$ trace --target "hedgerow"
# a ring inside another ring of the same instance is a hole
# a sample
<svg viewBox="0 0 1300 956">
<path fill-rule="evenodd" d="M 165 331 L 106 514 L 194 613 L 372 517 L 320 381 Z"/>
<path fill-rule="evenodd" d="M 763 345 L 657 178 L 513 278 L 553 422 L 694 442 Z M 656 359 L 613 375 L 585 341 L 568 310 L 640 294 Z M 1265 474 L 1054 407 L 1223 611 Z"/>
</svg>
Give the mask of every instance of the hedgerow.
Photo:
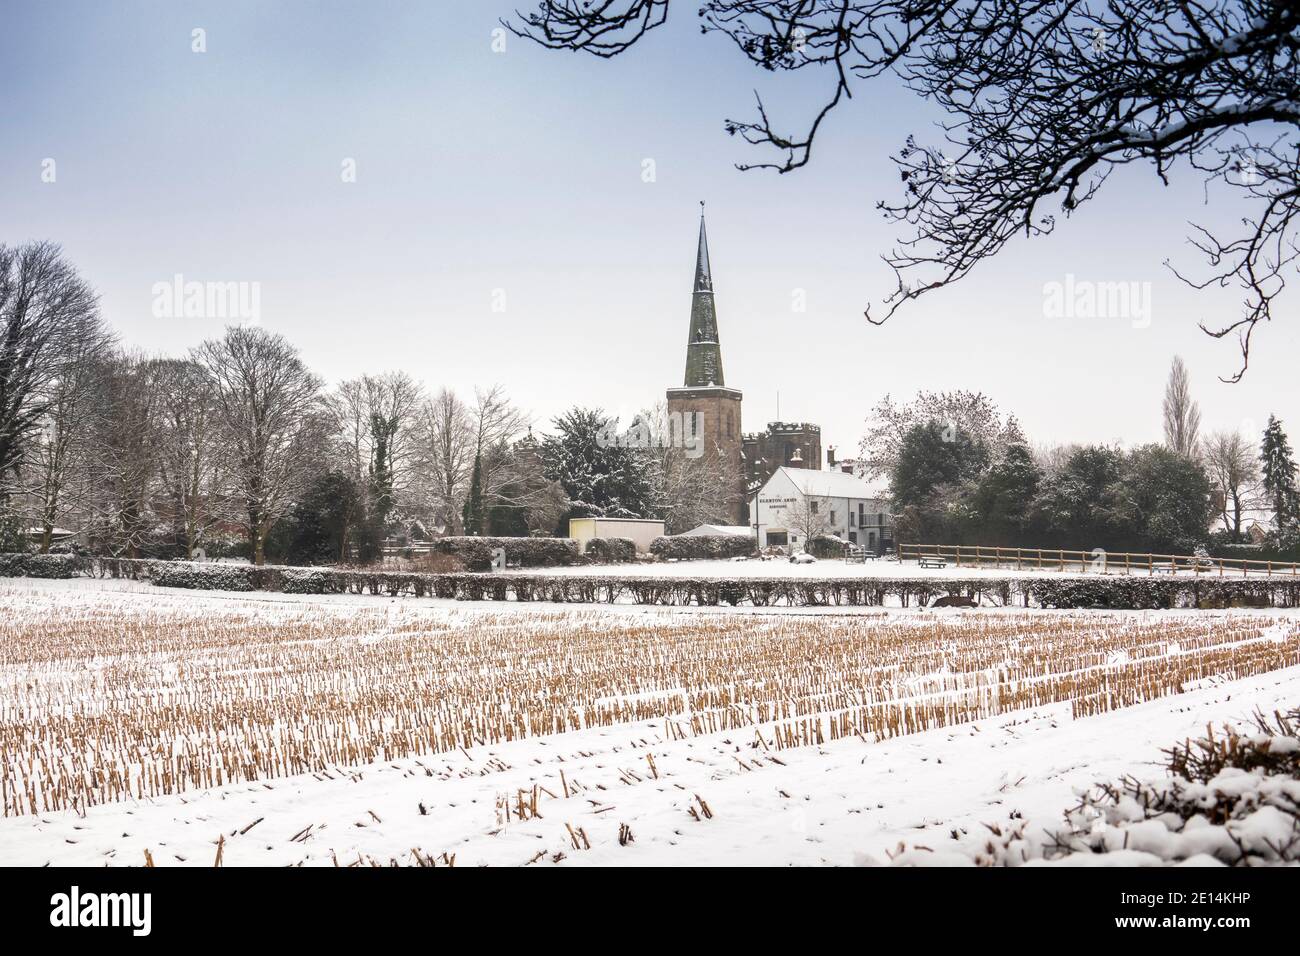
<svg viewBox="0 0 1300 956">
<path fill-rule="evenodd" d="M 617 575 L 598 572 L 553 575 L 516 571 L 484 573 L 428 573 L 337 568 L 305 568 L 41 555 L 0 554 L 0 576 L 63 578 L 93 576 L 151 580 L 159 586 L 236 591 L 262 590 L 312 594 L 344 593 L 474 600 L 611 603 L 623 600 L 644 604 L 723 606 L 881 606 L 893 598 L 903 606 L 923 606 L 942 596 L 969 596 L 984 604 L 1052 608 L 1097 608 L 1120 609 L 1300 606 L 1300 578 L 1059 576 L 958 578 L 940 577 L 805 576 L 761 578 L 690 575 Z"/>
<path fill-rule="evenodd" d="M 491 569 L 493 552 L 497 549 L 504 549 L 507 566 L 530 567 L 570 566 L 579 563 L 580 555 L 577 541 L 567 538 L 454 536 L 435 539 L 430 543 L 434 552 L 451 556 L 462 561 L 469 571 L 485 571 Z"/>
<path fill-rule="evenodd" d="M 72 555 L 33 554 L 27 553 L 0 554 L 0 576 L 13 577 L 28 577 L 58 579 L 68 579 L 85 573 L 89 568 L 90 559 Z"/>
<path fill-rule="evenodd" d="M 732 535 L 678 535 L 657 537 L 651 544 L 650 552 L 662 560 L 696 560 L 723 559 L 752 555 L 756 549 L 756 539 L 748 536 Z"/>
</svg>

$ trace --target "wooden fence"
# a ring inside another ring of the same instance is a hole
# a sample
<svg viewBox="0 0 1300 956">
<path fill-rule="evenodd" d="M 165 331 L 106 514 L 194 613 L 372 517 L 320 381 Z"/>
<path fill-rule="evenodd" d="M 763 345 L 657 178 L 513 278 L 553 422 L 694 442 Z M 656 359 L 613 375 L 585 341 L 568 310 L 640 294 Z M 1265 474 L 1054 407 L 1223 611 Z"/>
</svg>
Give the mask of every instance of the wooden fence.
<svg viewBox="0 0 1300 956">
<path fill-rule="evenodd" d="M 898 544 L 897 554 L 900 561 L 930 559 L 958 567 L 1031 569 L 1122 574 L 1145 573 L 1149 576 L 1162 573 L 1214 576 L 1300 576 L 1300 564 L 1284 562 L 1188 555 L 1118 552 L 1053 549 L 1019 548 L 966 545 Z"/>
</svg>

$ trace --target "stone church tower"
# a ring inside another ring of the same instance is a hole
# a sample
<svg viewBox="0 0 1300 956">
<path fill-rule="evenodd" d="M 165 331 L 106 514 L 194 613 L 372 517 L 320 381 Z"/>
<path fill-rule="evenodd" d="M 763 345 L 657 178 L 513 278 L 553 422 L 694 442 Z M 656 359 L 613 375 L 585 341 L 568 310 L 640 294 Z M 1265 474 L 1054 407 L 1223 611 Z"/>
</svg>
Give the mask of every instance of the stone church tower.
<svg viewBox="0 0 1300 956">
<path fill-rule="evenodd" d="M 744 494 L 741 417 L 742 392 L 725 385 L 702 202 L 684 381 L 683 387 L 667 389 L 667 406 L 670 419 L 674 424 L 680 421 L 686 431 L 702 434 L 705 455 L 722 457 L 736 481 L 736 501 L 732 516 L 733 524 L 748 524 L 748 509 Z"/>
</svg>

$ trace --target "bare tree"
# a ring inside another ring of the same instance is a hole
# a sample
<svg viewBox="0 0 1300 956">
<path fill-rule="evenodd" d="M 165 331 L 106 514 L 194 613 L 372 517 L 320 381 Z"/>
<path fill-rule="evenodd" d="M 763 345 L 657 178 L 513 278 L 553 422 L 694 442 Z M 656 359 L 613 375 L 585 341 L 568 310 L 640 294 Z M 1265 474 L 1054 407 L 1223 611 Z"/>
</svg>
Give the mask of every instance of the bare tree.
<svg viewBox="0 0 1300 956">
<path fill-rule="evenodd" d="M 368 375 L 342 382 L 325 400 L 336 441 L 341 449 L 345 474 L 367 494 L 352 501 L 353 510 L 344 517 L 341 552 L 348 553 L 358 511 L 368 502 L 368 531 L 362 543 L 362 557 L 375 557 L 372 551 L 380 546 L 391 513 L 399 501 L 405 501 L 412 487 L 421 455 L 418 422 L 421 405 L 425 399 L 422 387 L 404 371 L 391 371 L 378 375 Z"/>
<path fill-rule="evenodd" d="M 320 380 L 307 369 L 296 349 L 282 337 L 257 327 L 230 327 L 222 338 L 206 341 L 194 351 L 194 359 L 204 366 L 213 381 L 217 412 L 229 450 L 231 490 L 245 506 L 241 517 L 255 564 L 264 564 L 266 537 L 277 521 L 287 512 L 310 478 L 318 431 L 311 426 L 318 424 Z"/>
<path fill-rule="evenodd" d="M 530 434 L 510 446 L 498 445 L 491 451 L 493 486 L 491 505 L 493 522 L 506 526 L 491 533 L 528 534 L 551 533 L 571 504 L 559 482 L 546 478 L 539 443 Z"/>
<path fill-rule="evenodd" d="M 807 550 L 814 538 L 830 532 L 829 511 L 831 504 L 831 498 L 807 495 L 803 495 L 790 507 L 787 518 L 787 528 L 802 537 L 802 549 Z"/>
<path fill-rule="evenodd" d="M 161 427 L 159 362 L 136 353 L 122 353 L 106 362 L 95 402 L 99 406 L 88 478 L 92 486 L 88 536 L 112 553 L 137 558 L 156 527 L 153 496 L 158 473 Z"/>
<path fill-rule="evenodd" d="M 158 413 L 160 424 L 158 459 L 162 495 L 167 504 L 176 542 L 190 557 L 206 537 L 209 530 L 220 521 L 231 517 L 223 487 L 224 464 L 221 425 L 216 404 L 215 383 L 203 366 L 188 360 L 163 360 L 157 366 L 159 394 Z"/>
<path fill-rule="evenodd" d="M 528 417 L 510 401 L 503 386 L 497 384 L 485 389 L 475 389 L 475 403 L 469 412 L 474 432 L 474 454 L 482 457 L 481 486 L 485 507 L 492 507 L 508 475 L 498 472 L 497 464 L 505 459 L 510 444 L 529 424 Z"/>
<path fill-rule="evenodd" d="M 418 459 L 418 442 L 413 422 L 425 398 L 422 387 L 404 371 L 392 371 L 377 375 L 366 375 L 340 383 L 324 401 L 331 414 L 339 443 L 345 456 L 345 472 L 359 487 L 365 485 L 371 472 L 377 467 L 391 473 L 394 491 L 400 495 L 406 488 Z M 382 437 L 385 461 L 375 462 L 377 440 Z"/>
<path fill-rule="evenodd" d="M 0 506 L 6 506 L 15 489 L 13 484 L 32 441 L 68 393 L 60 385 L 88 355 L 85 345 L 104 341 L 106 337 L 98 311 L 96 295 L 52 242 L 37 242 L 15 247 L 0 245 L 0 500 Z"/>
<path fill-rule="evenodd" d="M 866 420 L 866 432 L 860 443 L 859 451 L 866 479 L 886 478 L 892 473 L 905 437 L 914 426 L 936 422 L 946 429 L 962 433 L 982 444 L 995 454 L 1014 444 L 1024 444 L 1025 438 L 1015 415 L 1003 415 L 995 402 L 983 393 L 959 390 L 950 392 L 921 391 L 907 403 L 897 403 L 887 394 L 875 406 Z"/>
<path fill-rule="evenodd" d="M 418 459 L 423 476 L 423 498 L 430 516 L 449 531 L 458 532 L 461 527 L 461 511 L 474 459 L 475 431 L 468 409 L 454 391 L 443 387 L 434 397 L 425 401 L 419 409 L 417 420 Z"/>
<path fill-rule="evenodd" d="M 62 374 L 50 383 L 49 403 L 38 438 L 27 443 L 22 469 L 26 477 L 23 484 L 33 504 L 34 522 L 40 533 L 38 548 L 43 553 L 49 552 L 57 523 L 85 506 L 90 484 L 85 480 L 88 463 L 94 451 L 94 438 L 104 410 L 96 399 L 100 393 L 100 384 L 113 344 L 112 335 L 102 326 L 90 325 L 84 336 L 71 343 Z"/>
<path fill-rule="evenodd" d="M 1241 538 L 1243 514 L 1259 504 L 1258 484 L 1259 472 L 1257 453 L 1252 441 L 1235 432 L 1216 432 L 1204 442 L 1204 459 L 1211 478 L 1217 487 L 1219 511 L 1224 528 L 1236 540 Z"/>
<path fill-rule="evenodd" d="M 797 133 L 776 129 L 761 98 L 753 121 L 726 120 L 725 130 L 777 155 L 751 166 L 786 173 L 808 164 L 815 138 L 833 110 L 852 96 L 853 89 L 888 72 L 948 115 L 940 142 L 922 144 L 910 136 L 896 157 L 906 192 L 902 202 L 880 204 L 886 215 L 905 229 L 900 248 L 884 257 L 898 280 L 875 324 L 885 321 L 904 303 L 960 279 L 1019 235 L 1040 236 L 1054 231 L 1054 205 L 1067 217 L 1099 191 L 1110 171 L 1131 163 L 1147 164 L 1163 184 L 1173 166 L 1184 161 L 1246 203 L 1240 235 L 1222 240 L 1199 226 L 1192 241 L 1205 256 L 1210 274 L 1192 285 L 1236 285 L 1244 295 L 1241 318 L 1208 334 L 1238 337 L 1244 374 L 1253 331 L 1272 316 L 1272 304 L 1297 256 L 1296 228 L 1300 199 L 1300 170 L 1294 133 L 1300 117 L 1296 88 L 1300 59 L 1300 7 L 1285 0 L 1113 0 L 1101 4 L 1080 0 L 702 0 L 698 11 L 704 32 L 722 32 L 753 63 L 775 74 L 823 68 L 832 87 Z M 668 18 L 669 0 L 544 0 L 511 29 L 549 47 L 616 57 Z"/>
<path fill-rule="evenodd" d="M 1192 398 L 1189 376 L 1181 357 L 1175 356 L 1172 363 L 1163 403 L 1163 419 L 1165 442 L 1170 449 L 1190 458 L 1197 457 L 1199 440 L 1200 414 L 1198 403 Z"/>
</svg>

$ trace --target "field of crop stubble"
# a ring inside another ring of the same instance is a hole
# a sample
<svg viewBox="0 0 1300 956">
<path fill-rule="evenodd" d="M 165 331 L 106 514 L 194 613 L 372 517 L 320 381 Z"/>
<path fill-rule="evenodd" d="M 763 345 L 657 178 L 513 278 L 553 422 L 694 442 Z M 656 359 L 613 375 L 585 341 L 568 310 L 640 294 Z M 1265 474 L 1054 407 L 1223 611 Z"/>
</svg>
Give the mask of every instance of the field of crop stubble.
<svg viewBox="0 0 1300 956">
<path fill-rule="evenodd" d="M 785 766 L 796 752 L 824 753 L 841 740 L 868 751 L 879 741 L 1012 716 L 1011 724 L 1043 718 L 1098 720 L 1113 710 L 1300 665 L 1300 621 L 1293 612 L 982 612 L 734 613 L 700 610 L 457 606 L 384 599 L 331 600 L 165 593 L 106 582 L 0 583 L 0 788 L 5 818 L 97 819 L 96 808 L 184 805 L 207 791 L 249 792 L 291 777 L 296 787 L 360 779 L 371 768 L 400 769 L 402 776 L 447 779 L 447 760 L 479 762 L 487 775 L 496 749 L 526 747 L 537 772 L 475 797 L 488 832 L 544 817 L 548 801 L 578 801 L 595 822 L 619 795 L 603 784 L 592 786 L 550 759 L 568 742 L 580 758 L 593 734 L 624 736 L 626 749 L 608 757 L 614 787 L 664 783 L 662 755 L 685 740 L 725 747 L 730 774 Z M 593 825 L 565 820 L 561 857 L 591 849 Z M 684 820 L 709 821 L 716 808 L 675 781 Z M 0 846 L 19 832 L 10 819 L 0 831 Z M 356 828 L 383 823 L 370 808 Z M 619 846 L 637 838 L 619 827 Z"/>
</svg>

